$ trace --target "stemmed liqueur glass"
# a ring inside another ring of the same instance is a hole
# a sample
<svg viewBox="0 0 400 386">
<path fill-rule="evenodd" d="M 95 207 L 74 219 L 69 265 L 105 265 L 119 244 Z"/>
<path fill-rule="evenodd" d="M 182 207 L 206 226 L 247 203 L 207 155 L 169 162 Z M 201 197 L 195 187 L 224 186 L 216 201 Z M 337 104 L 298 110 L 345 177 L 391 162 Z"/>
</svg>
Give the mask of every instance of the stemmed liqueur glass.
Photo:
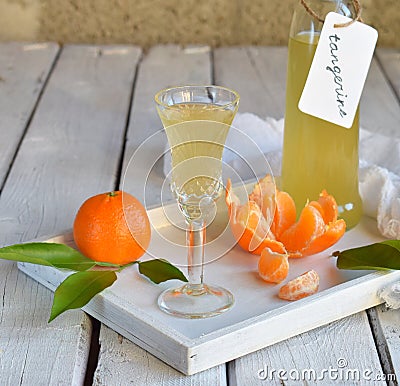
<svg viewBox="0 0 400 386">
<path fill-rule="evenodd" d="M 239 95 L 234 91 L 223 87 L 213 86 L 184 86 L 161 90 L 156 94 L 155 99 L 158 113 L 165 129 L 171 152 L 172 166 L 170 187 L 177 200 L 179 208 L 185 219 L 187 228 L 188 268 L 188 283 L 180 287 L 166 290 L 160 296 L 158 300 L 159 307 L 167 313 L 186 318 L 204 318 L 217 315 L 229 309 L 234 303 L 233 295 L 227 290 L 218 286 L 211 286 L 203 282 L 204 266 L 204 247 L 206 236 L 206 228 L 215 215 L 215 202 L 223 190 L 222 175 L 222 155 L 227 135 L 238 107 Z"/>
</svg>

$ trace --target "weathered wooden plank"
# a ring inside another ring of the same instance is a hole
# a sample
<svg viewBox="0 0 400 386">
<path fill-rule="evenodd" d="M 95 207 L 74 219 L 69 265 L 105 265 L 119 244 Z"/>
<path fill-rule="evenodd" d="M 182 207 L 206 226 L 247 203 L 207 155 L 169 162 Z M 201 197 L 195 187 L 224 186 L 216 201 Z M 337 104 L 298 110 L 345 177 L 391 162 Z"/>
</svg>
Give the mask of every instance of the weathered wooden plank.
<svg viewBox="0 0 400 386">
<path fill-rule="evenodd" d="M 81 385 L 85 377 L 92 328 L 89 318 L 81 311 L 70 312 L 63 317 L 47 325 L 52 298 L 51 292 L 18 270 L 14 263 L 1 261 L 0 266 L 0 292 L 2 296 L 2 303 L 0 303 L 0 385 L 48 385 L 52 384 L 73 385 Z"/>
<path fill-rule="evenodd" d="M 269 384 L 280 385 L 294 385 L 305 384 L 310 385 L 321 384 L 325 385 L 338 384 L 385 385 L 386 381 L 380 381 L 379 377 L 383 374 L 376 350 L 365 350 L 365 347 L 375 347 L 371 331 L 365 330 L 364 326 L 368 323 L 365 311 L 352 316 L 300 335 L 265 349 L 238 359 L 229 364 L 229 384 L 252 386 Z M 287 323 L 297 323 L 294 319 Z"/>
<path fill-rule="evenodd" d="M 283 116 L 284 108 L 284 98 L 282 92 L 285 88 L 286 65 L 283 64 L 285 60 L 285 51 L 282 49 L 265 47 L 248 49 L 242 48 L 227 48 L 217 49 L 214 56 L 215 60 L 215 78 L 217 82 L 237 88 L 242 97 L 242 112 L 249 111 L 264 117 L 268 115 L 277 116 Z M 350 362 L 364 367 L 365 362 L 360 359 L 377 353 L 372 339 L 367 340 L 360 350 L 356 352 L 347 348 L 356 342 L 352 335 L 337 334 L 337 330 L 324 327 L 318 330 L 324 339 L 334 341 L 338 351 L 343 350 L 347 355 L 346 359 Z M 240 367 L 241 360 L 236 361 L 239 371 L 230 371 L 229 376 L 239 384 L 245 384 L 250 379 L 256 380 L 254 384 L 258 384 L 257 375 L 253 368 L 249 371 L 251 362 L 260 364 L 259 357 L 269 357 L 271 350 L 275 350 L 275 346 L 247 356 L 243 361 L 243 366 Z M 377 90 L 378 94 L 387 98 L 390 92 L 381 72 L 375 63 L 372 67 L 364 95 L 365 105 L 374 112 L 379 111 L 377 106 L 373 107 L 374 95 L 369 95 Z M 296 347 L 299 339 L 309 342 L 308 360 L 321 366 L 324 362 L 319 358 L 331 358 L 331 349 L 326 345 L 312 344 L 314 332 L 309 332 L 290 339 L 278 346 L 277 353 L 283 345 Z M 303 363 L 302 350 L 292 352 L 288 355 L 280 355 L 270 358 L 269 364 L 275 368 L 301 368 Z M 348 326 L 353 325 L 355 330 L 359 332 L 360 336 L 371 336 L 371 330 L 365 313 L 361 313 L 362 317 L 358 316 L 352 316 L 335 323 Z M 380 122 L 375 118 L 371 127 L 382 133 L 385 129 L 374 124 Z M 267 110 L 268 105 L 273 106 L 279 114 L 274 114 Z M 387 109 L 394 112 L 394 106 L 387 102 Z M 393 121 L 390 121 L 388 130 L 394 129 Z M 231 65 L 236 62 L 241 63 L 236 66 Z M 374 115 L 370 111 L 368 118 Z M 249 98 L 248 103 L 243 100 Z M 373 362 L 378 366 L 379 362 Z M 383 82 L 383 86 L 379 83 Z"/>
<path fill-rule="evenodd" d="M 394 374 L 397 382 L 400 378 L 400 316 L 398 310 L 386 310 L 384 306 L 380 306 L 368 311 L 370 320 L 374 333 L 378 350 L 380 354 L 383 368 L 387 374 Z M 400 100 L 400 54 L 399 50 L 379 48 L 377 52 L 378 59 L 384 71 L 388 81 L 397 95 L 398 100 Z M 398 129 L 400 119 L 397 123 L 397 132 L 396 136 L 399 136 Z M 397 106 L 397 110 L 400 110 L 400 101 Z M 393 101 L 394 107 L 392 108 L 396 109 L 396 105 Z M 394 381 L 392 377 L 391 381 Z M 394 382 L 389 383 L 394 384 Z"/>
<path fill-rule="evenodd" d="M 140 55 L 140 49 L 132 47 L 111 47 L 67 46 L 63 50 L 46 88 L 28 131 L 22 143 L 0 198 L 0 231 L 2 244 L 9 244 L 35 238 L 39 235 L 56 233 L 71 226 L 74 215 L 81 202 L 90 195 L 114 188 L 119 165 L 136 64 Z M 0 305 L 1 322 L 0 327 L 0 384 L 46 385 L 51 384 L 82 384 L 85 376 L 91 329 L 90 321 L 82 311 L 71 311 L 50 324 L 46 324 L 50 311 L 52 296 L 48 290 L 15 269 L 13 264 L 0 262 L 1 274 L 0 291 L 3 295 L 3 301 Z"/>
<path fill-rule="evenodd" d="M 160 90 L 167 87 L 191 84 L 211 84 L 210 52 L 208 47 L 193 47 L 183 48 L 173 45 L 153 47 L 144 58 L 139 69 L 137 85 L 135 89 L 130 123 L 127 134 L 127 140 L 124 161 L 124 170 L 135 151 L 152 135 L 161 130 L 161 135 L 154 136 L 151 141 L 147 142 L 146 151 L 141 155 L 145 158 L 146 154 L 153 156 L 163 154 L 166 144 L 166 138 L 162 131 L 162 124 L 157 114 L 154 99 L 155 94 Z M 162 167 L 162 161 L 155 168 L 154 172 L 147 181 L 148 201 L 149 205 L 160 203 L 160 189 L 164 179 Z M 132 178 L 124 180 L 124 189 L 138 197 L 142 197 L 143 184 Z M 146 161 L 137 165 L 138 170 Z"/>
<path fill-rule="evenodd" d="M 283 47 L 224 47 L 216 50 L 214 55 L 215 63 L 215 83 L 236 89 L 241 96 L 239 112 L 252 112 L 263 118 L 270 116 L 276 118 L 283 118 L 285 109 L 285 94 L 287 55 L 287 49 Z M 395 95 L 375 60 L 373 60 L 361 101 L 361 126 L 368 130 L 388 135 L 398 135 L 398 124 L 400 120 L 400 110 L 396 103 Z M 396 62 L 396 53 L 393 53 L 388 68 L 388 72 L 393 73 L 394 85 L 398 84 L 398 59 Z"/>
<path fill-rule="evenodd" d="M 164 87 L 188 84 L 211 84 L 211 65 L 209 49 L 205 47 L 191 47 L 187 49 L 183 49 L 177 46 L 159 46 L 151 49 L 140 65 L 134 95 L 124 164 L 127 165 L 132 154 L 147 138 L 162 128 L 155 108 L 154 99 L 155 93 Z M 95 385 L 126 384 L 128 379 L 134 384 L 147 386 L 156 385 L 226 385 L 225 365 L 221 365 L 204 372 L 189 376 L 184 376 L 108 328 L 102 325 L 101 330 L 101 348 L 98 365 L 94 378 Z M 151 206 L 159 202 L 161 184 L 164 178 L 161 164 L 159 169 L 148 181 L 150 194 L 147 205 Z M 161 155 L 166 145 L 166 137 L 161 136 L 152 142 L 151 148 L 146 151 Z M 133 180 L 124 181 L 124 189 L 140 197 L 143 186 Z M 136 167 L 141 168 L 141 163 Z"/>
<path fill-rule="evenodd" d="M 0 46 L 0 187 L 2 185 L 18 145 L 33 111 L 38 98 L 59 49 L 57 44 L 51 43 L 32 44 L 18 43 L 1 43 Z"/>
<path fill-rule="evenodd" d="M 179 386 L 192 385 L 215 385 L 222 386 L 226 385 L 225 365 L 218 366 L 191 376 L 185 376 L 171 367 L 165 364 L 155 357 L 139 347 L 133 344 L 112 330 L 103 325 L 100 334 L 100 343 L 101 347 L 99 364 L 94 377 L 94 385 L 114 385 L 123 384 L 144 385 L 148 386 L 157 385 Z"/>
<path fill-rule="evenodd" d="M 235 89 L 241 96 L 239 112 L 250 112 L 256 114 L 262 118 L 269 116 L 276 118 L 282 118 L 284 113 L 287 55 L 287 49 L 284 47 L 242 47 L 238 48 L 232 47 L 217 48 L 214 53 L 215 69 L 215 83 L 221 85 Z"/>
<path fill-rule="evenodd" d="M 375 58 L 371 64 L 361 101 L 360 114 L 360 123 L 362 127 L 370 131 L 386 135 L 399 137 L 400 109 L 396 96 L 394 92 L 379 66 Z"/>
<path fill-rule="evenodd" d="M 394 310 L 386 309 L 385 304 L 368 310 L 369 317 L 374 334 L 384 373 L 387 375 L 387 380 L 390 385 L 397 384 L 400 377 L 400 338 L 399 334 L 400 324 L 400 315 L 398 310 Z"/>
<path fill-rule="evenodd" d="M 126 47 L 107 48 L 84 46 L 68 46 L 64 49 L 27 134 L 20 149 L 21 154 L 16 160 L 0 203 L 4 220 L 0 225 L 4 238 L 2 243 L 7 244 L 20 240 L 32 239 L 44 234 L 53 234 L 66 227 L 71 226 L 76 210 L 87 196 L 113 187 L 124 137 L 127 110 L 129 105 L 130 92 L 129 88 L 132 84 L 139 52 L 136 48 Z"/>
<path fill-rule="evenodd" d="M 286 47 L 269 47 L 267 50 L 262 48 L 254 47 L 249 47 L 249 55 L 258 73 L 262 75 L 260 77 L 267 97 L 262 101 L 255 102 L 255 104 L 260 104 L 264 106 L 265 112 L 264 116 L 271 116 L 279 119 L 284 115 L 284 111 L 286 92 L 286 78 L 287 56 L 287 51 Z"/>
<path fill-rule="evenodd" d="M 399 99 L 400 99 L 400 50 L 398 49 L 382 48 L 378 48 L 376 54 L 379 61 L 385 72 L 387 77 Z"/>
</svg>

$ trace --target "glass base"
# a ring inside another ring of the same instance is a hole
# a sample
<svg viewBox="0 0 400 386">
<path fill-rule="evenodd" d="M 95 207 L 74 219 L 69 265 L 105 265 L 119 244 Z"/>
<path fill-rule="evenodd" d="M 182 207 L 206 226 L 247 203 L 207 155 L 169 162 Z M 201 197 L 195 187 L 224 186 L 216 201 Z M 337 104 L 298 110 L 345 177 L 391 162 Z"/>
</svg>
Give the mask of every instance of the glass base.
<svg viewBox="0 0 400 386">
<path fill-rule="evenodd" d="M 234 298 L 231 292 L 223 288 L 216 286 L 211 286 L 203 284 L 197 285 L 187 284 L 181 287 L 166 290 L 158 297 L 158 304 L 161 310 L 169 314 L 179 317 L 193 319 L 207 318 L 218 315 L 230 309 L 234 303 Z"/>
</svg>

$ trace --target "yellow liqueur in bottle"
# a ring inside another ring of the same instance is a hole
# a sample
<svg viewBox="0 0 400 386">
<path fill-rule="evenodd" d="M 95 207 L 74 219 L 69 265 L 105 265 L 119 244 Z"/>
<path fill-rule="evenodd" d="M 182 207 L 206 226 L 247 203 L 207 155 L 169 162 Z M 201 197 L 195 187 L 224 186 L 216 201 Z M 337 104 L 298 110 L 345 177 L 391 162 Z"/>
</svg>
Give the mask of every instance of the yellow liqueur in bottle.
<svg viewBox="0 0 400 386">
<path fill-rule="evenodd" d="M 291 194 L 295 201 L 298 215 L 308 200 L 316 200 L 320 192 L 325 189 L 336 198 L 339 209 L 339 217 L 345 219 L 348 229 L 356 225 L 362 215 L 362 204 L 358 189 L 358 161 L 359 111 L 358 109 L 352 127 L 348 129 L 301 112 L 297 106 L 304 87 L 315 52 L 319 37 L 318 32 L 308 31 L 302 31 L 290 37 L 289 46 L 284 137 L 282 164 L 282 189 Z"/>
</svg>

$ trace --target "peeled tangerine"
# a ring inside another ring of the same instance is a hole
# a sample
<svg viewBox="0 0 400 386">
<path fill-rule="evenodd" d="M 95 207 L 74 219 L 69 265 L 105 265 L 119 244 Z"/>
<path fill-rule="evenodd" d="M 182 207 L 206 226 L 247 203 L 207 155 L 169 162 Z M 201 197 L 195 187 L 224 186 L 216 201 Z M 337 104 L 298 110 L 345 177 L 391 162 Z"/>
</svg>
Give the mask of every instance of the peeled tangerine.
<svg viewBox="0 0 400 386">
<path fill-rule="evenodd" d="M 230 226 L 233 234 L 239 245 L 245 250 L 254 254 L 261 255 L 258 266 L 259 274 L 263 280 L 272 283 L 278 283 L 286 279 L 289 269 L 288 258 L 299 258 L 320 252 L 330 247 L 338 241 L 344 234 L 346 227 L 345 220 L 337 220 L 338 210 L 336 200 L 323 189 L 318 200 L 307 203 L 303 209 L 297 222 L 295 204 L 290 194 L 277 190 L 271 176 L 267 175 L 256 184 L 246 203 L 242 204 L 232 190 L 231 181 L 228 180 L 226 191 L 226 198 L 230 219 Z M 317 291 L 319 282 L 318 274 L 314 271 L 310 271 L 289 282 L 281 288 L 279 295 L 282 299 L 294 300 L 307 296 Z"/>
<path fill-rule="evenodd" d="M 231 230 L 239 245 L 245 250 L 258 255 L 267 247 L 273 252 L 288 254 L 288 258 L 298 258 L 321 252 L 336 243 L 344 234 L 346 227 L 345 220 L 337 220 L 338 210 L 336 200 L 323 189 L 317 201 L 312 201 L 306 204 L 301 213 L 298 221 L 296 223 L 296 211 L 294 201 L 288 193 L 276 190 L 272 177 L 268 175 L 256 184 L 253 191 L 249 196 L 247 203 L 241 205 L 238 198 L 232 191 L 231 181 L 228 180 L 226 191 L 226 202 L 229 210 Z"/>
</svg>

